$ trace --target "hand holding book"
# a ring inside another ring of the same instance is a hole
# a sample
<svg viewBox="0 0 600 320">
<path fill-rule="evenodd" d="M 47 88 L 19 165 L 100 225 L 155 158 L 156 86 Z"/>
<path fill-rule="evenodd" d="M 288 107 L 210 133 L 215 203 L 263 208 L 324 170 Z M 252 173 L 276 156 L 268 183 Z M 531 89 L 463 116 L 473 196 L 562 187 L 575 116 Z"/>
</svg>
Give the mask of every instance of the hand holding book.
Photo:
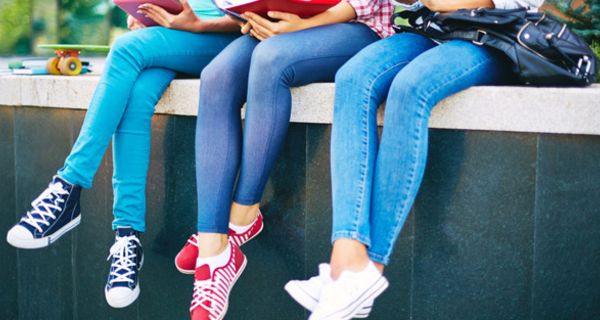
<svg viewBox="0 0 600 320">
<path fill-rule="evenodd" d="M 160 6 L 150 3 L 146 3 L 139 5 L 137 13 L 142 14 L 151 19 L 163 27 L 185 31 L 198 32 L 202 31 L 201 28 L 202 21 L 194 12 L 187 0 L 180 0 L 179 2 L 182 8 L 180 12 L 176 14 L 169 12 Z"/>
<path fill-rule="evenodd" d="M 267 17 L 268 12 L 275 11 L 295 14 L 302 18 L 306 18 L 314 16 L 325 11 L 341 2 L 341 0 L 213 0 L 218 7 L 226 13 L 238 19 L 243 20 L 242 14 L 246 12 L 252 12 Z"/>
<path fill-rule="evenodd" d="M 242 33 L 251 35 L 260 40 L 265 40 L 270 37 L 281 34 L 329 24 L 348 22 L 356 18 L 356 13 L 353 7 L 347 2 L 339 0 L 213 0 L 224 12 L 233 17 L 244 22 L 242 26 Z"/>
<path fill-rule="evenodd" d="M 276 20 L 277 21 L 272 21 L 255 13 L 249 12 L 242 14 L 242 16 L 247 22 L 242 28 L 242 33 L 246 34 L 249 33 L 253 36 L 261 41 L 273 36 L 283 33 L 298 31 L 307 28 L 303 26 L 305 20 L 296 14 L 274 11 L 267 12 L 269 18 Z"/>
<path fill-rule="evenodd" d="M 137 19 L 131 15 L 128 15 L 127 20 L 127 25 L 130 30 L 136 30 L 141 29 L 146 27 L 144 24 Z"/>
</svg>

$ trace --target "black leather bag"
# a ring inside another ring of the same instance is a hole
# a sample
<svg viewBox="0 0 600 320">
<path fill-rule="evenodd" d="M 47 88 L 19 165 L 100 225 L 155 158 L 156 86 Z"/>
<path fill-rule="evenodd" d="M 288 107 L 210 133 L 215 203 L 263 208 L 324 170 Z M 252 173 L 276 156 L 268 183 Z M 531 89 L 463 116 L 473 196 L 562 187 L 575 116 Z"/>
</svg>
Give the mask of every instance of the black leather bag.
<svg viewBox="0 0 600 320">
<path fill-rule="evenodd" d="M 397 13 L 392 18 L 394 22 L 398 16 L 408 20 L 409 26 L 393 25 L 397 32 L 415 32 L 439 41 L 458 39 L 466 40 L 478 45 L 487 46 L 501 51 L 512 60 L 514 66 L 513 70 L 523 84 L 539 86 L 587 86 L 596 81 L 597 63 L 595 55 L 586 43 L 569 29 L 566 24 L 560 22 L 546 13 L 533 13 L 524 8 L 511 10 L 493 9 L 478 9 L 468 10 L 464 9 L 448 13 L 437 13 L 423 8 L 417 11 L 405 11 Z"/>
</svg>

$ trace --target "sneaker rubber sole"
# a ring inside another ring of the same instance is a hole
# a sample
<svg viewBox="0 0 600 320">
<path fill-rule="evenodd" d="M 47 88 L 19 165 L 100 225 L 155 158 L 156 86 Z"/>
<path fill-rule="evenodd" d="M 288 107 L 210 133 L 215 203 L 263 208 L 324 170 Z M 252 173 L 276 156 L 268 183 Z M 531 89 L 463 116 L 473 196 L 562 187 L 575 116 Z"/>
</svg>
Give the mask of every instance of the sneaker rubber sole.
<svg viewBox="0 0 600 320">
<path fill-rule="evenodd" d="M 177 262 L 177 256 L 174 260 L 174 265 L 175 263 L 176 268 L 180 273 L 188 275 L 194 275 L 195 271 L 196 270 L 187 270 L 179 267 L 176 262 Z"/>
<path fill-rule="evenodd" d="M 350 305 L 345 308 L 340 310 L 329 316 L 334 319 L 338 319 L 349 320 L 355 317 L 355 316 L 363 306 L 367 305 L 369 301 L 373 300 L 381 294 L 388 287 L 389 283 L 384 277 L 380 277 L 377 281 L 362 294 L 357 300 L 357 304 Z"/>
<path fill-rule="evenodd" d="M 113 298 L 109 296 L 109 291 L 111 290 L 105 290 L 105 298 L 107 302 L 111 307 L 119 309 L 124 308 L 130 305 L 134 302 L 136 301 L 139 296 L 140 292 L 140 288 L 139 283 L 130 294 L 119 299 Z M 117 289 L 119 288 L 114 288 Z"/>
<path fill-rule="evenodd" d="M 313 312 L 316 307 L 318 303 L 318 299 L 305 290 L 299 285 L 295 282 L 289 282 L 283 287 L 293 299 L 303 307 L 311 312 Z M 368 318 L 372 308 L 372 304 L 366 303 L 354 317 L 355 318 Z"/>
<path fill-rule="evenodd" d="M 45 237 L 40 238 L 36 239 L 23 239 L 12 237 L 10 231 L 7 235 L 7 242 L 13 246 L 20 249 L 37 249 L 47 247 L 58 240 L 60 237 L 80 224 L 81 218 L 81 214 L 58 230 L 52 234 Z"/>
</svg>

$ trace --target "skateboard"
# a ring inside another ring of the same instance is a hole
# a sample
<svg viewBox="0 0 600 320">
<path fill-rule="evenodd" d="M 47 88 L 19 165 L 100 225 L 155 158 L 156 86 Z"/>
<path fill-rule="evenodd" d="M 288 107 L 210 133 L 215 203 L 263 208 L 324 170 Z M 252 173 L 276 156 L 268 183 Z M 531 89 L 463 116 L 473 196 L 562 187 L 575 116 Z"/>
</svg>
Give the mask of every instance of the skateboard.
<svg viewBox="0 0 600 320">
<path fill-rule="evenodd" d="M 92 45 L 82 45 L 60 44 L 43 44 L 37 46 L 40 48 L 54 50 L 56 57 L 50 58 L 47 60 L 46 67 L 49 74 L 56 75 L 63 75 L 74 76 L 80 74 L 83 66 L 81 60 L 79 59 L 79 55 L 82 51 L 100 53 L 108 53 L 110 49 L 110 46 Z"/>
</svg>

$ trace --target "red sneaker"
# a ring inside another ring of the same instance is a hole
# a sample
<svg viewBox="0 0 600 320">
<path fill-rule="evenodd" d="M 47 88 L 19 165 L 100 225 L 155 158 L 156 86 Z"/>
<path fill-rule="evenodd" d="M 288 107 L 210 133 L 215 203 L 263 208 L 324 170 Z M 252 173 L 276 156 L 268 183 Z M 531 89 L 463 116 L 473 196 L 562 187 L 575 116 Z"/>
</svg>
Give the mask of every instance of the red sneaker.
<svg viewBox="0 0 600 320">
<path fill-rule="evenodd" d="M 181 273 L 188 274 L 195 274 L 196 261 L 198 254 L 197 234 L 193 234 L 188 240 L 187 242 L 177 255 L 175 259 L 175 266 Z M 230 228 L 229 231 L 229 242 L 239 246 L 241 246 L 257 236 L 263 230 L 263 217 L 259 210 L 258 216 L 247 231 L 239 234 Z"/>
<path fill-rule="evenodd" d="M 210 266 L 206 264 L 195 269 L 195 277 L 193 297 L 191 304 L 190 311 L 192 320 L 220 320 L 224 318 L 228 308 L 229 295 L 233 286 L 245 268 L 247 261 L 245 256 L 236 244 L 230 243 L 230 250 L 231 254 L 228 262 L 223 266 L 210 271 Z"/>
</svg>

